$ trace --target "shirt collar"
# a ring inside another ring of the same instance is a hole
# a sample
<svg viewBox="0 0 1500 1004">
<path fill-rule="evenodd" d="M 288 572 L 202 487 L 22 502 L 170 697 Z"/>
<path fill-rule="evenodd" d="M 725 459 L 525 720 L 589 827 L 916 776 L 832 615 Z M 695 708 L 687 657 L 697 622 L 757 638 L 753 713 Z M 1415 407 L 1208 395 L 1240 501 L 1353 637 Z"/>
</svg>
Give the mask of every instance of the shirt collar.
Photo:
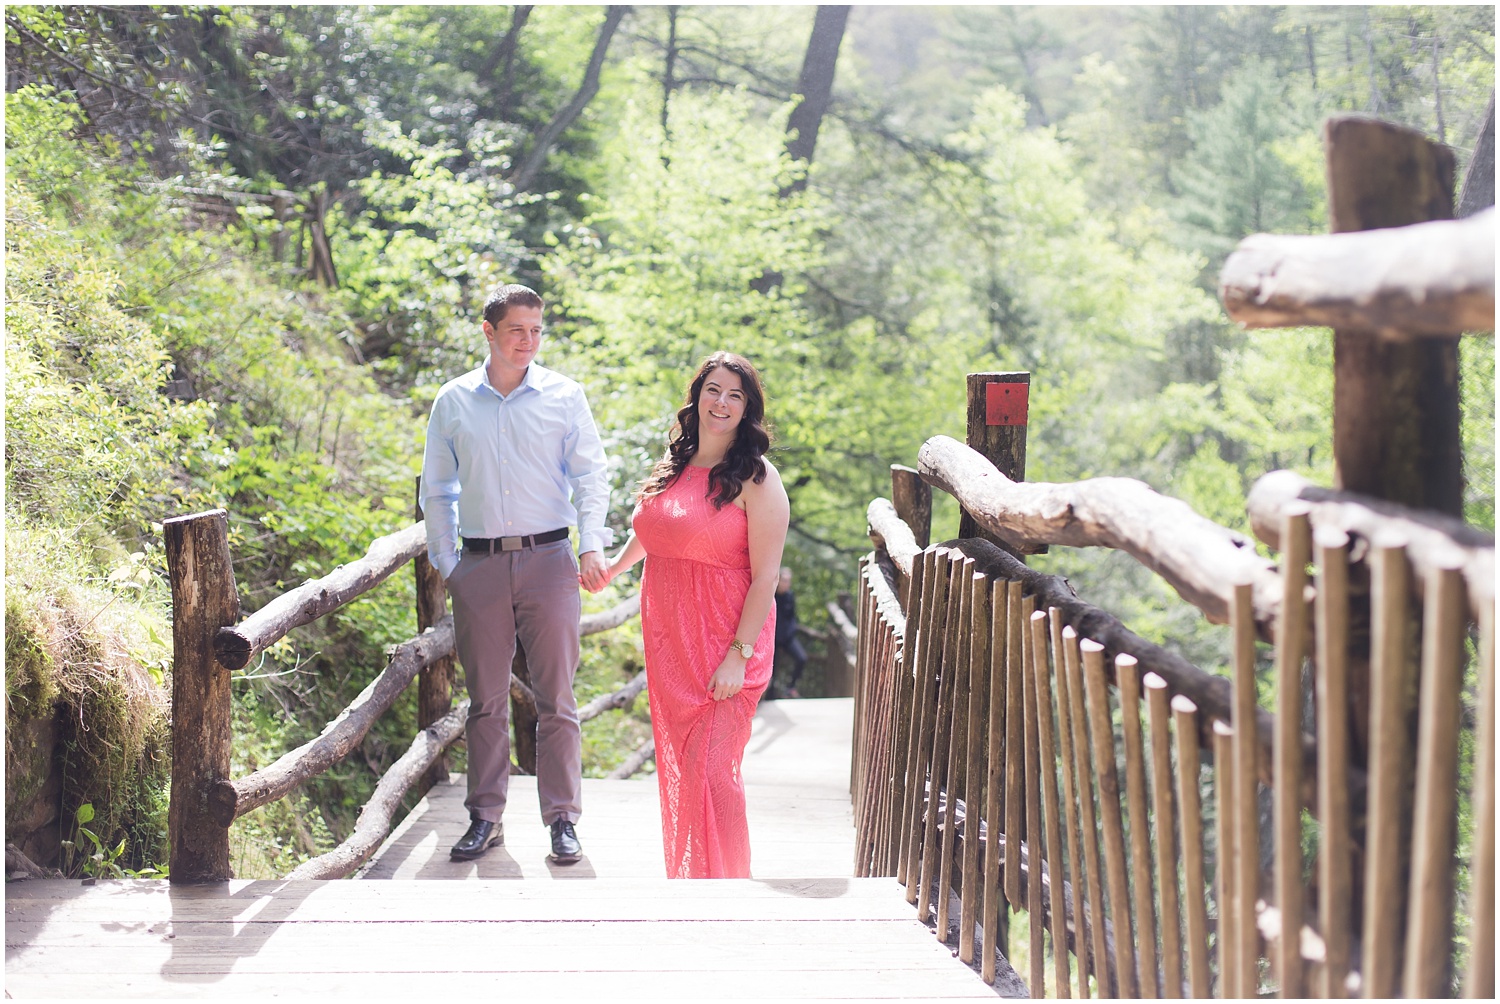
<svg viewBox="0 0 1500 1004">
<path fill-rule="evenodd" d="M 515 390 L 511 392 L 510 397 L 527 389 L 537 390 L 542 376 L 537 363 L 533 361 L 528 367 L 521 383 Z M 489 380 L 488 367 L 491 361 L 491 356 L 487 354 L 477 371 L 479 385 L 502 400 L 508 400 L 508 396 L 501 395 Z"/>
</svg>

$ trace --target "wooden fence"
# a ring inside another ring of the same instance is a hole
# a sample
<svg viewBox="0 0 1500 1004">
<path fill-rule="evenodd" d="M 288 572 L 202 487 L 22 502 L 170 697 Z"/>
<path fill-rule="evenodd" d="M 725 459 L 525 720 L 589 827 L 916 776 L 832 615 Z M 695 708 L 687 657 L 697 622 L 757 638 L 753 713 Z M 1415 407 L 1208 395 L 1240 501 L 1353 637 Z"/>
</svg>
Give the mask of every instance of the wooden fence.
<svg viewBox="0 0 1500 1004">
<path fill-rule="evenodd" d="M 364 557 L 282 594 L 241 621 L 228 539 L 226 512 L 219 510 L 164 521 L 164 533 L 173 600 L 173 767 L 169 813 L 170 877 L 173 883 L 229 880 L 229 828 L 243 814 L 287 795 L 356 750 L 366 734 L 414 680 L 419 680 L 418 736 L 380 780 L 349 837 L 334 850 L 305 862 L 287 877 L 298 879 L 342 878 L 353 872 L 376 850 L 389 831 L 403 795 L 416 784 L 422 790 L 447 777 L 444 751 L 463 734 L 469 701 L 452 704 L 454 633 L 443 581 L 427 558 L 424 522 L 373 541 Z M 394 647 L 385 669 L 314 739 L 246 777 L 231 779 L 231 674 L 296 628 L 310 623 L 370 591 L 407 563 L 414 564 L 419 635 Z M 510 691 L 519 766 L 534 772 L 535 703 L 529 689 L 524 652 L 518 649 Z M 630 704 L 645 686 L 643 670 L 624 687 L 578 709 L 581 723 Z M 588 635 L 615 628 L 640 612 L 638 594 L 609 610 L 582 616 L 580 633 Z M 632 761 L 637 769 L 653 752 L 644 747 Z"/>
<path fill-rule="evenodd" d="M 1251 542 L 1133 480 L 1104 478 L 1070 484 L 1027 484 L 995 463 L 994 438 L 975 435 L 975 394 L 989 377 L 970 375 L 970 446 L 937 436 L 922 446 L 917 471 L 893 466 L 893 499 L 872 501 L 867 515 L 875 550 L 863 562 L 859 601 L 854 772 L 857 874 L 894 876 L 942 940 L 957 926 L 959 954 L 992 981 L 1013 915 L 1026 915 L 1032 995 L 1048 985 L 1059 996 L 1143 997 L 1362 996 L 1494 996 L 1494 537 L 1442 513 L 1310 484 L 1288 471 L 1262 477 L 1247 500 L 1253 528 L 1281 561 L 1259 558 Z M 1232 635 L 1230 675 L 1207 674 L 1081 599 L 1066 580 L 1028 568 L 1019 557 L 1044 545 L 1107 546 L 1130 552 Z M 1433 223 L 1379 233 L 1389 311 L 1361 315 L 1359 330 L 1424 338 L 1494 319 L 1493 210 L 1442 239 L 1489 250 L 1487 279 L 1401 265 L 1425 257 Z M 1373 293 L 1328 282 L 1277 301 L 1278 323 L 1305 324 L 1366 309 Z M 954 494 L 974 535 L 929 547 L 927 484 Z M 1334 274 L 1360 269 L 1377 237 L 1298 238 Z M 1257 673 L 1257 640 L 1273 644 L 1272 666 Z M 1460 860 L 1460 821 L 1469 823 L 1468 855 Z"/>
</svg>

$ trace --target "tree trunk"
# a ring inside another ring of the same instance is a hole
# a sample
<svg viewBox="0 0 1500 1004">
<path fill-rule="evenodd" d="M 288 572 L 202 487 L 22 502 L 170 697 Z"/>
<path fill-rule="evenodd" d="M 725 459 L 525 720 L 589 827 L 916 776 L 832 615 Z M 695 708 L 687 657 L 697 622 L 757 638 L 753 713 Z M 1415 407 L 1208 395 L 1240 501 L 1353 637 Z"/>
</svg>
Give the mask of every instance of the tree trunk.
<svg viewBox="0 0 1500 1004">
<path fill-rule="evenodd" d="M 517 191 L 528 191 L 545 163 L 551 148 L 558 138 L 576 119 L 597 92 L 603 63 L 613 36 L 622 20 L 632 9 L 627 5 L 611 5 L 606 8 L 606 14 L 579 88 L 567 105 L 560 109 L 537 137 L 530 151 L 512 179 Z"/>
<path fill-rule="evenodd" d="M 817 9 L 813 27 L 799 77 L 798 88 L 801 100 L 789 117 L 787 151 L 794 160 L 811 163 L 821 122 L 829 106 L 838 56 L 850 9 L 848 5 L 820 5 Z M 784 191 L 783 195 L 803 190 L 807 184 L 804 174 Z"/>
<path fill-rule="evenodd" d="M 479 77 L 485 80 L 493 76 L 497 69 L 502 71 L 497 104 L 500 118 L 508 118 L 512 101 L 514 79 L 515 57 L 520 33 L 535 5 L 516 5 L 513 9 L 512 22 L 507 32 L 480 70 Z"/>
<path fill-rule="evenodd" d="M 1495 92 L 1493 88 L 1479 136 L 1466 169 L 1456 213 L 1458 218 L 1465 218 L 1495 204 L 1494 182 L 1495 166 L 1494 126 L 1495 120 Z"/>
</svg>

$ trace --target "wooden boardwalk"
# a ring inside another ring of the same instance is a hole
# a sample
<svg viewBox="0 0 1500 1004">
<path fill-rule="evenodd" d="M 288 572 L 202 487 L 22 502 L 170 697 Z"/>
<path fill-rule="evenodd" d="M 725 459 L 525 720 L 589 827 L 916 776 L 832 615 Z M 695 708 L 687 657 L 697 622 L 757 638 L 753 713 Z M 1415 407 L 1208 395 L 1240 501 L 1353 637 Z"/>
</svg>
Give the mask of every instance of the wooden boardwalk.
<svg viewBox="0 0 1500 1004">
<path fill-rule="evenodd" d="M 358 882 L 235 881 L 223 886 L 173 888 L 163 882 L 30 881 L 7 885 L 5 987 L 10 997 L 170 998 L 481 993 L 554 995 L 575 1001 L 769 999 L 938 1000 L 996 996 L 919 921 L 892 879 L 850 879 L 853 836 L 848 793 L 850 700 L 766 702 L 757 718 L 745 766 L 754 857 L 754 879 L 676 883 L 663 878 L 655 779 L 586 782 L 580 833 L 587 857 L 572 867 L 550 866 L 530 778 L 515 778 L 506 819 L 506 844 L 477 862 L 453 864 L 446 851 L 466 826 L 461 780 L 434 790 L 392 835 Z"/>
</svg>

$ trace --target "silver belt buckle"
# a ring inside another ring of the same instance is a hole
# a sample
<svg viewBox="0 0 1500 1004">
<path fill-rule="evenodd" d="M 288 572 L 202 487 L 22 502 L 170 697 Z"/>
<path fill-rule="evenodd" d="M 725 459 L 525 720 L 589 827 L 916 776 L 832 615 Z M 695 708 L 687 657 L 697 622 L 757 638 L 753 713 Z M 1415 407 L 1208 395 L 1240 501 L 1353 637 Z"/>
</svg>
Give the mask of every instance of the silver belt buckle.
<svg viewBox="0 0 1500 1004">
<path fill-rule="evenodd" d="M 524 537 L 518 536 L 500 538 L 500 551 L 505 552 L 518 551 L 523 549 L 523 543 Z"/>
</svg>

